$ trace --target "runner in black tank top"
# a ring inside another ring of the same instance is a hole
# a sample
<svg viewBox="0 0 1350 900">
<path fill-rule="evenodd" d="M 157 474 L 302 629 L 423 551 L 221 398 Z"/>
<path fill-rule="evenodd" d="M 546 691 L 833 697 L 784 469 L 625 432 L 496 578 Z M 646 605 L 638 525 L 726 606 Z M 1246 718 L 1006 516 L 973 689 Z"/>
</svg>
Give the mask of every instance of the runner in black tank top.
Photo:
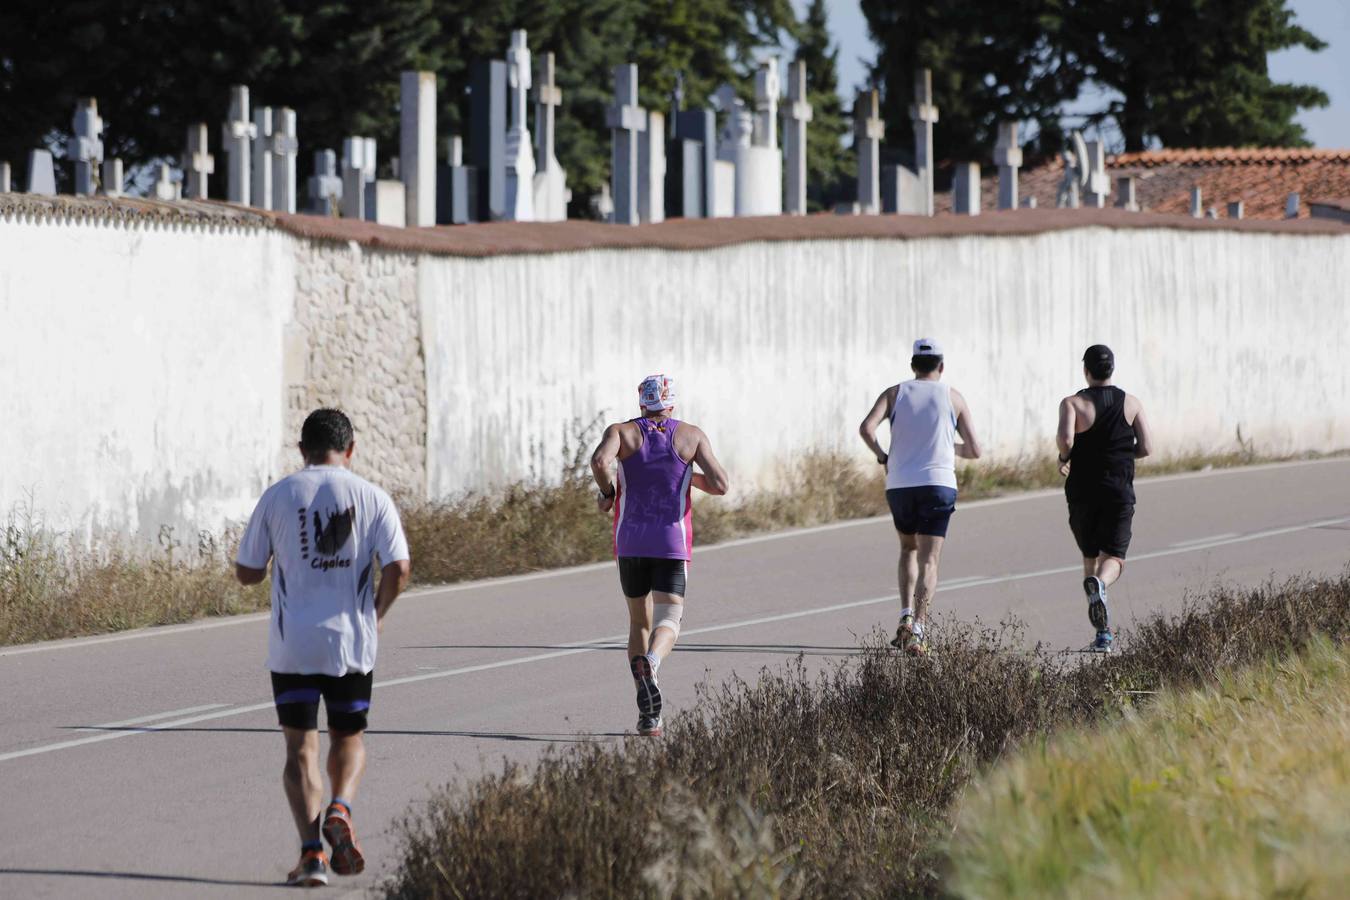
<svg viewBox="0 0 1350 900">
<path fill-rule="evenodd" d="M 1085 374 L 1090 386 L 1061 401 L 1058 438 L 1062 474 L 1067 474 L 1066 487 L 1070 527 L 1084 561 L 1084 590 L 1087 595 L 1089 618 L 1097 633 L 1091 649 L 1108 652 L 1113 639 L 1107 603 L 1107 589 L 1121 575 L 1131 539 L 1135 497 L 1133 482 L 1136 459 L 1149 454 L 1149 437 L 1140 401 L 1109 383 L 1114 370 L 1114 355 L 1104 345 L 1093 345 L 1084 355 Z"/>
</svg>

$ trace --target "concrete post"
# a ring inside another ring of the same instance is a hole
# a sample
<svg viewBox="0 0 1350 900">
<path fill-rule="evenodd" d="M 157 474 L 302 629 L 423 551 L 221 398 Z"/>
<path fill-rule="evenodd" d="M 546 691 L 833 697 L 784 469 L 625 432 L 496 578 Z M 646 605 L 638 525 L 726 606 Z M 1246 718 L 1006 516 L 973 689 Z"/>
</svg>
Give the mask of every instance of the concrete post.
<svg viewBox="0 0 1350 900">
<path fill-rule="evenodd" d="M 977 215 L 981 212 L 981 176 L 979 163 L 973 162 L 956 164 L 953 194 L 953 211 L 958 214 Z"/>
<path fill-rule="evenodd" d="M 1000 122 L 998 142 L 996 146 L 994 160 L 998 168 L 998 210 L 1012 210 L 1018 207 L 1019 191 L 1018 178 L 1023 159 L 1023 155 L 1018 139 L 1018 122 Z"/>
<path fill-rule="evenodd" d="M 804 61 L 799 60 L 792 63 L 789 72 L 788 103 L 784 108 L 784 148 L 787 167 L 784 212 L 793 215 L 804 215 L 807 210 L 806 196 L 807 192 L 807 127 L 813 116 L 812 107 L 807 99 L 806 66 Z"/>
<path fill-rule="evenodd" d="M 400 137 L 400 170 L 405 194 L 404 209 L 407 227 L 435 226 L 436 170 L 436 75 L 431 71 L 406 71 L 401 74 Z"/>
</svg>

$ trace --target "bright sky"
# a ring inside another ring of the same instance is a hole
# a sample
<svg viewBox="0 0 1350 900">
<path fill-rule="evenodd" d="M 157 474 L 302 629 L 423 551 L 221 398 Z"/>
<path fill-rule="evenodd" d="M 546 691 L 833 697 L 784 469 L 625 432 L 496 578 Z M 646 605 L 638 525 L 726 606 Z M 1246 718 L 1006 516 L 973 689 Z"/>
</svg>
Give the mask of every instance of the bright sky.
<svg viewBox="0 0 1350 900">
<path fill-rule="evenodd" d="M 1301 48 L 1273 54 L 1269 61 L 1271 74 L 1277 81 L 1315 84 L 1328 93 L 1332 102 L 1327 108 L 1302 111 L 1297 118 L 1316 147 L 1350 148 L 1350 3 L 1345 0 L 1291 0 L 1290 7 L 1295 11 L 1298 22 L 1330 46 L 1315 54 Z M 858 0 L 827 0 L 831 30 L 839 47 L 839 86 L 847 104 L 867 79 L 868 67 L 876 56 Z M 806 0 L 793 0 L 799 14 L 805 13 Z"/>
</svg>

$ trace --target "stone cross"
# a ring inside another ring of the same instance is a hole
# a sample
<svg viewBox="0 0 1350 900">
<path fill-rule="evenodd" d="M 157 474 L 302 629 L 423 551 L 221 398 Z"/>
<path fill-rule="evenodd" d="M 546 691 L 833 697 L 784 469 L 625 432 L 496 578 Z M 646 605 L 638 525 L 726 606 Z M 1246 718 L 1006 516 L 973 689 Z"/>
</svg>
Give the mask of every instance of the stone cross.
<svg viewBox="0 0 1350 900">
<path fill-rule="evenodd" d="M 678 137 L 677 131 L 678 127 L 679 114 L 683 111 L 685 95 L 684 76 L 683 70 L 676 71 L 675 83 L 671 95 L 670 130 L 670 136 L 673 140 Z"/>
<path fill-rule="evenodd" d="M 999 122 L 998 131 L 998 140 L 995 150 L 994 161 L 998 168 L 998 210 L 1010 210 L 1018 208 L 1019 190 L 1018 177 L 1023 158 L 1018 138 L 1019 125 L 1014 121 Z"/>
<path fill-rule="evenodd" d="M 250 178 L 251 155 L 250 150 L 251 141 L 257 136 L 256 129 L 249 115 L 249 90 L 247 86 L 237 85 L 231 87 L 231 95 L 228 118 L 222 129 L 222 145 L 228 158 L 227 181 L 227 201 L 248 206 L 251 199 Z"/>
<path fill-rule="evenodd" d="M 956 164 L 954 175 L 953 196 L 953 212 L 957 214 L 978 215 L 981 210 L 981 176 L 979 163 L 974 162 Z"/>
<path fill-rule="evenodd" d="M 1083 170 L 1082 166 L 1086 151 L 1078 152 L 1082 141 L 1078 132 L 1074 132 L 1072 136 L 1074 143 L 1074 152 L 1063 152 L 1062 157 L 1064 173 L 1057 188 L 1056 199 L 1056 206 L 1060 208 L 1078 208 L 1080 204 L 1080 192 Z"/>
<path fill-rule="evenodd" d="M 374 183 L 377 170 L 376 139 L 356 136 L 345 139 L 343 146 L 343 158 L 342 217 L 360 219 L 366 218 L 366 186 Z"/>
<path fill-rule="evenodd" d="M 1136 182 L 1134 176 L 1119 176 L 1117 180 L 1117 198 L 1114 206 L 1130 211 L 1140 211 L 1136 198 Z"/>
<path fill-rule="evenodd" d="M 509 126 L 506 137 L 505 153 L 506 165 L 506 188 L 504 218 L 515 221 L 530 221 L 534 220 L 533 187 L 536 168 L 527 121 L 527 95 L 532 83 L 531 55 L 527 45 L 527 33 L 523 30 L 514 30 L 511 35 L 511 44 L 507 52 Z"/>
<path fill-rule="evenodd" d="M 166 163 L 159 164 L 158 178 L 154 185 L 154 192 L 157 199 L 164 201 L 173 201 L 181 198 L 181 183 L 172 179 L 170 166 Z"/>
<path fill-rule="evenodd" d="M 1298 218 L 1301 205 L 1300 194 L 1296 192 L 1292 192 L 1287 195 L 1284 214 L 1285 218 L 1290 219 Z"/>
<path fill-rule="evenodd" d="M 600 193 L 592 196 L 589 202 L 591 209 L 601 221 L 609 222 L 613 220 L 615 208 L 608 183 L 602 183 Z"/>
<path fill-rule="evenodd" d="M 777 134 L 778 108 L 781 89 L 780 84 L 777 57 L 772 57 L 763 62 L 755 75 L 755 105 L 756 109 L 752 142 L 756 146 L 776 148 L 778 144 Z"/>
<path fill-rule="evenodd" d="M 27 192 L 31 194 L 54 196 L 56 192 L 56 188 L 53 159 L 51 151 L 43 149 L 30 151 L 28 161 L 27 184 Z"/>
<path fill-rule="evenodd" d="M 104 129 L 104 123 L 98 113 L 96 98 L 87 98 L 79 101 L 74 115 L 72 136 L 67 143 L 67 156 L 75 161 L 75 194 L 81 196 L 93 196 L 96 186 L 96 170 L 103 159 L 104 149 L 101 135 Z"/>
<path fill-rule="evenodd" d="M 638 205 L 639 221 L 646 223 L 659 223 L 665 220 L 665 192 L 664 188 L 667 168 L 665 146 L 666 141 L 664 115 L 654 110 L 647 113 L 646 129 L 638 136 L 639 150 L 638 172 L 639 182 Z"/>
<path fill-rule="evenodd" d="M 1086 165 L 1085 170 L 1087 178 L 1086 186 L 1091 197 L 1091 205 L 1097 208 L 1104 208 L 1106 204 L 1106 199 L 1110 192 L 1110 178 L 1105 168 L 1104 145 L 1101 140 L 1086 142 Z"/>
<path fill-rule="evenodd" d="M 270 145 L 270 177 L 272 185 L 271 208 L 282 212 L 295 213 L 297 209 L 297 181 L 296 162 L 299 148 L 296 111 L 283 106 L 275 115 L 273 136 Z"/>
<path fill-rule="evenodd" d="M 1227 203 L 1227 218 L 1239 220 L 1243 218 L 1244 214 L 1244 202 L 1240 200 Z"/>
<path fill-rule="evenodd" d="M 215 159 L 208 151 L 208 128 L 204 122 L 187 127 L 187 144 L 181 167 L 186 176 L 186 194 L 189 199 L 208 199 L 209 176 L 214 173 Z"/>
<path fill-rule="evenodd" d="M 1192 187 L 1190 194 L 1190 213 L 1193 218 L 1202 218 L 1204 215 L 1204 209 L 1202 199 L 1202 192 L 1200 186 L 1196 185 Z"/>
<path fill-rule="evenodd" d="M 639 134 L 647 128 L 646 110 L 638 105 L 638 72 L 635 64 L 626 64 L 614 67 L 615 91 L 615 104 L 607 109 L 606 120 L 612 132 L 612 183 L 613 221 L 617 224 L 637 225 L 639 221 L 638 186 Z"/>
<path fill-rule="evenodd" d="M 253 122 L 256 138 L 252 143 L 251 194 L 251 205 L 257 208 L 268 210 L 272 209 L 272 169 L 269 151 L 273 136 L 273 109 L 267 105 L 253 109 Z"/>
<path fill-rule="evenodd" d="M 785 213 L 801 215 L 807 211 L 806 196 L 807 126 L 813 117 L 812 105 L 808 102 L 806 63 L 802 60 L 796 60 L 789 68 L 788 103 L 784 108 L 784 149 L 787 167 Z"/>
<path fill-rule="evenodd" d="M 555 156 L 555 111 L 561 104 L 561 89 L 556 85 L 554 54 L 550 52 L 540 55 L 537 78 L 534 83 L 535 99 L 535 136 L 537 155 L 537 169 L 534 179 L 534 216 L 536 221 L 561 221 L 566 219 L 566 207 L 570 195 L 566 186 L 566 175 Z"/>
<path fill-rule="evenodd" d="M 310 199 L 310 212 L 322 215 L 334 215 L 341 203 L 343 192 L 343 182 L 337 171 L 337 161 L 335 152 L 331 148 L 314 152 L 314 175 L 308 179 L 308 192 Z"/>
<path fill-rule="evenodd" d="M 6 161 L 0 161 L 0 193 L 7 193 L 11 191 L 11 165 Z"/>
<path fill-rule="evenodd" d="M 436 225 L 436 99 L 437 85 L 435 72 L 427 71 L 404 71 L 401 76 L 400 127 L 400 172 L 405 194 L 404 209 L 407 227 L 426 227 Z"/>
<path fill-rule="evenodd" d="M 854 142 L 857 155 L 857 202 L 863 214 L 877 214 L 881 212 L 880 182 L 880 158 L 879 145 L 884 133 L 884 124 L 879 115 L 879 99 L 877 90 L 859 92 L 854 105 Z"/>
<path fill-rule="evenodd" d="M 124 169 L 122 159 L 114 158 L 103 161 L 101 169 L 100 186 L 100 194 L 114 198 L 123 196 Z"/>
<path fill-rule="evenodd" d="M 931 79 L 931 69 L 921 69 L 916 73 L 914 87 L 914 103 L 910 108 L 910 116 L 913 123 L 915 139 L 915 169 L 924 196 L 925 214 L 930 216 L 934 214 L 933 170 L 934 161 L 933 126 L 939 119 L 939 110 L 933 103 Z"/>
</svg>

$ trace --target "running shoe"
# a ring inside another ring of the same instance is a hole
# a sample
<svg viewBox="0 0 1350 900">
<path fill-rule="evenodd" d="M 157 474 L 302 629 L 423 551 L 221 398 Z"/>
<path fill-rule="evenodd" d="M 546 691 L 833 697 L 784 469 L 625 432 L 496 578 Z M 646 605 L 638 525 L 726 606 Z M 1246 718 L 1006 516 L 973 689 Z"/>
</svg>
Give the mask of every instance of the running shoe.
<svg viewBox="0 0 1350 900">
<path fill-rule="evenodd" d="M 1103 653 L 1110 653 L 1112 648 L 1113 640 L 1113 635 L 1109 629 L 1103 629 L 1098 631 L 1095 639 L 1089 648 L 1093 651 Z"/>
<path fill-rule="evenodd" d="M 302 853 L 300 861 L 296 867 L 288 874 L 286 884 L 292 886 L 315 887 L 329 884 L 327 858 L 322 850 L 309 850 Z"/>
<path fill-rule="evenodd" d="M 905 650 L 914 637 L 914 617 L 910 615 L 906 615 L 901 617 L 897 630 L 896 635 L 891 641 L 890 644 L 898 649 Z"/>
<path fill-rule="evenodd" d="M 639 717 L 637 729 L 640 736 L 649 737 L 661 737 L 663 733 L 663 720 L 658 716 L 646 716 L 644 715 Z"/>
<path fill-rule="evenodd" d="M 336 874 L 345 876 L 359 874 L 364 870 L 365 862 L 354 832 L 350 812 L 340 804 L 334 803 L 328 807 L 322 827 L 322 834 L 331 847 L 331 867 Z"/>
<path fill-rule="evenodd" d="M 634 656 L 629 663 L 636 685 L 638 710 L 641 716 L 648 719 L 659 719 L 662 709 L 662 698 L 655 672 L 646 656 Z"/>
<path fill-rule="evenodd" d="M 1106 587 L 1099 577 L 1089 576 L 1084 579 L 1083 586 L 1088 599 L 1088 613 L 1091 624 L 1100 632 L 1106 631 L 1109 627 L 1109 616 L 1107 604 L 1107 592 Z"/>
</svg>

